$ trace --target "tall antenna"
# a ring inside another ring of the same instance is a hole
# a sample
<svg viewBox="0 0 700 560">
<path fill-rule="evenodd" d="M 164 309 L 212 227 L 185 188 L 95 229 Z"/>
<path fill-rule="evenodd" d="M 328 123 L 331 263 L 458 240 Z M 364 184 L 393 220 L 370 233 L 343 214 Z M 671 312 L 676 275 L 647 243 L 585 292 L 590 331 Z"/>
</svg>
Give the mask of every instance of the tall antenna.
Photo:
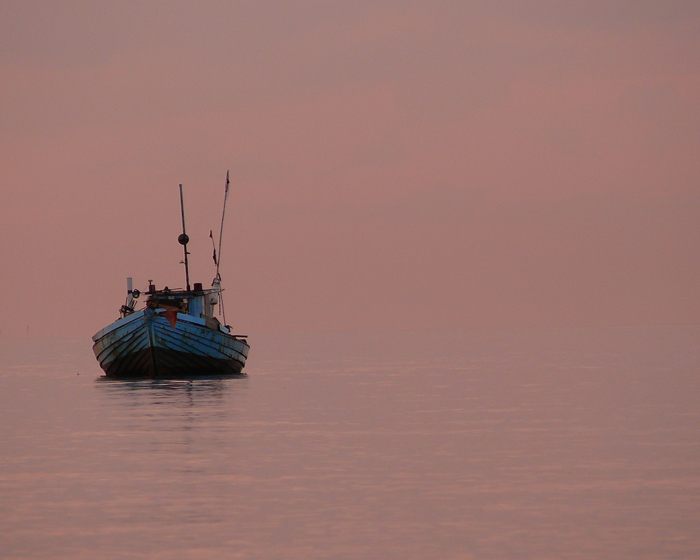
<svg viewBox="0 0 700 560">
<path fill-rule="evenodd" d="M 179 185 L 180 193 L 181 210 L 182 218 L 182 223 L 183 233 L 179 235 L 178 242 L 183 245 L 184 251 L 184 261 L 186 276 L 186 287 L 187 291 L 190 291 L 189 271 L 188 262 L 188 258 L 187 243 L 189 242 L 189 238 L 186 233 L 185 222 L 184 204 L 183 193 L 183 188 L 182 184 Z"/>
</svg>

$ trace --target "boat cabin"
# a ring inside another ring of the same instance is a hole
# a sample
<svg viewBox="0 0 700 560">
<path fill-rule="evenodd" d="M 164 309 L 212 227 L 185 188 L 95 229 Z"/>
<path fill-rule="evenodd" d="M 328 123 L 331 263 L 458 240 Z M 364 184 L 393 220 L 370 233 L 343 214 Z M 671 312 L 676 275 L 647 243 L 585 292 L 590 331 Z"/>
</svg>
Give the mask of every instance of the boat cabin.
<svg viewBox="0 0 700 560">
<path fill-rule="evenodd" d="M 173 309 L 183 313 L 198 317 L 202 316 L 213 317 L 215 305 L 218 303 L 219 291 L 218 286 L 212 289 L 204 290 L 201 283 L 195 283 L 193 290 L 189 291 L 185 290 L 170 290 L 167 286 L 162 290 L 156 290 L 155 286 L 149 283 L 148 299 L 146 303 L 147 307 L 166 309 Z"/>
<path fill-rule="evenodd" d="M 202 283 L 195 283 L 192 290 L 170 289 L 166 287 L 158 291 L 150 279 L 147 294 L 146 307 L 153 309 L 173 310 L 196 317 L 205 317 L 212 318 L 215 314 L 215 307 L 218 303 L 220 288 L 219 282 L 215 280 L 211 289 L 203 289 Z M 134 312 L 136 298 L 140 296 L 139 291 L 131 289 L 131 279 L 128 279 L 128 293 L 127 304 L 122 307 L 122 315 L 125 316 Z"/>
</svg>

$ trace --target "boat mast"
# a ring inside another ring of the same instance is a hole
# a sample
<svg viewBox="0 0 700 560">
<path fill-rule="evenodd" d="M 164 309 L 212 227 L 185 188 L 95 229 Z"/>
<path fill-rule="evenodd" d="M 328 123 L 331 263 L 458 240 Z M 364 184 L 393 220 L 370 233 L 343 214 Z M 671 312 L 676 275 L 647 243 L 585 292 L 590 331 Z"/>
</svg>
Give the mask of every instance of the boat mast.
<svg viewBox="0 0 700 560">
<path fill-rule="evenodd" d="M 225 214 L 226 204 L 228 196 L 230 180 L 229 179 L 229 171 L 227 170 L 225 190 L 220 231 L 218 251 L 218 258 L 217 254 L 215 246 L 213 255 L 216 266 L 216 275 L 212 283 L 212 287 L 216 290 L 220 310 L 225 326 L 226 324 L 226 320 L 222 289 L 221 288 L 220 264 L 221 254 L 221 249 L 223 234 L 223 229 Z M 209 235 L 212 239 L 212 243 L 214 246 L 214 240 L 211 230 Z"/>
<path fill-rule="evenodd" d="M 182 183 L 179 186 L 180 191 L 181 213 L 182 217 L 182 221 L 183 233 L 179 235 L 178 242 L 183 245 L 184 251 L 184 261 L 186 276 L 186 287 L 187 291 L 190 291 L 189 271 L 188 262 L 188 258 L 187 243 L 189 242 L 189 238 L 186 233 L 183 192 Z"/>
<path fill-rule="evenodd" d="M 217 269 L 216 267 L 216 278 L 220 280 L 219 266 L 220 262 L 221 254 L 221 249 L 223 233 L 223 229 L 225 214 L 226 205 L 229 189 L 229 183 L 230 185 L 229 176 L 229 171 L 227 170 L 224 201 L 223 203 L 222 218 L 221 222 L 219 242 L 218 253 L 218 257 L 216 260 Z"/>
</svg>

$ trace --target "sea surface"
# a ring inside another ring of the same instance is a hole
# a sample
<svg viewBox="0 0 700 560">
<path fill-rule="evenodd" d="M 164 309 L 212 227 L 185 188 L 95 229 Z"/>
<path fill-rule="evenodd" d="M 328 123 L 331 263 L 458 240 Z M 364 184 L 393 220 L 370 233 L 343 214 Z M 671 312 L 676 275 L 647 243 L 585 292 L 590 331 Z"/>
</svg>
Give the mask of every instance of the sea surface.
<svg viewBox="0 0 700 560">
<path fill-rule="evenodd" d="M 32 559 L 461 559 L 700 559 L 700 327 L 674 326 L 647 328 L 595 328 L 346 335 L 252 336 L 248 377 L 158 381 L 106 381 L 92 354 L 90 340 L 0 340 L 0 559 Z"/>
</svg>

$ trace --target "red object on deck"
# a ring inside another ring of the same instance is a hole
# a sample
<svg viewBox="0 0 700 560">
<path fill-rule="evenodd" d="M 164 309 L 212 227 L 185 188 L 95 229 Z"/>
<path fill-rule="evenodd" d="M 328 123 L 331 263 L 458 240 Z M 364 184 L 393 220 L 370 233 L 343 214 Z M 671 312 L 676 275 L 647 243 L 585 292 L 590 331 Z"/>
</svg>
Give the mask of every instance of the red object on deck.
<svg viewBox="0 0 700 560">
<path fill-rule="evenodd" d="M 173 309 L 169 309 L 164 312 L 164 314 L 172 328 L 176 328 L 177 320 L 177 310 Z"/>
</svg>

